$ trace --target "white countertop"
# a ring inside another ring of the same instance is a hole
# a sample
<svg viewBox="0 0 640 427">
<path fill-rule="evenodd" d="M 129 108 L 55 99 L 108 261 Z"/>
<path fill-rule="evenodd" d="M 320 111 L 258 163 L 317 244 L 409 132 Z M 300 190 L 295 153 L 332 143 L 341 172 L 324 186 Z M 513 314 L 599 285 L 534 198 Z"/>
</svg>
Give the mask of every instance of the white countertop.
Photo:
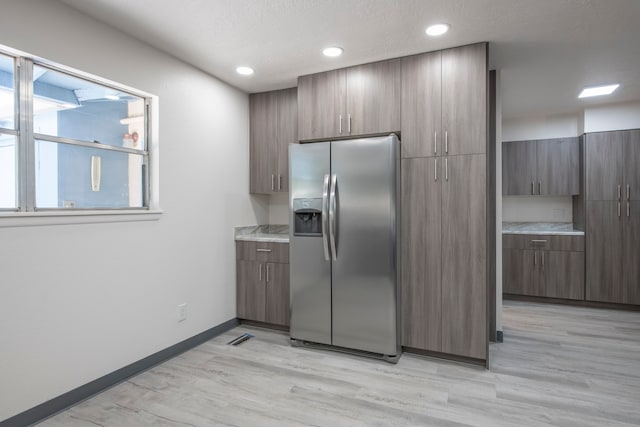
<svg viewBox="0 0 640 427">
<path fill-rule="evenodd" d="M 526 234 L 549 235 L 585 235 L 584 231 L 578 230 L 574 228 L 573 223 L 536 222 L 503 222 L 502 227 L 502 234 Z"/>
</svg>

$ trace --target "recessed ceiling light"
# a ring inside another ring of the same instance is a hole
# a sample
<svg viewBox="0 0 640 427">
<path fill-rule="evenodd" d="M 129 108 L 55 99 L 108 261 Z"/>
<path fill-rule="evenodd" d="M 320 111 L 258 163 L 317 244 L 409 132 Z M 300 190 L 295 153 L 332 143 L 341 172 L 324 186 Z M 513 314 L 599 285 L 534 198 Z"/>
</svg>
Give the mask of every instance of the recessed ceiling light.
<svg viewBox="0 0 640 427">
<path fill-rule="evenodd" d="M 595 86 L 583 88 L 582 92 L 577 97 L 582 98 L 605 95 L 609 95 L 619 87 L 619 84 L 613 84 L 611 85 Z"/>
<path fill-rule="evenodd" d="M 115 95 L 105 95 L 105 98 L 109 100 L 119 100 L 120 98 L 119 96 Z"/>
<path fill-rule="evenodd" d="M 323 50 L 323 54 L 326 56 L 331 57 L 335 57 L 339 56 L 343 53 L 343 49 L 339 47 L 328 47 Z"/>
<path fill-rule="evenodd" d="M 241 66 L 236 68 L 236 72 L 242 75 L 250 75 L 254 73 L 254 71 L 252 68 L 244 66 Z"/>
<path fill-rule="evenodd" d="M 432 36 L 439 36 L 444 34 L 449 30 L 450 26 L 447 24 L 436 24 L 429 26 L 425 31 L 427 35 Z"/>
</svg>

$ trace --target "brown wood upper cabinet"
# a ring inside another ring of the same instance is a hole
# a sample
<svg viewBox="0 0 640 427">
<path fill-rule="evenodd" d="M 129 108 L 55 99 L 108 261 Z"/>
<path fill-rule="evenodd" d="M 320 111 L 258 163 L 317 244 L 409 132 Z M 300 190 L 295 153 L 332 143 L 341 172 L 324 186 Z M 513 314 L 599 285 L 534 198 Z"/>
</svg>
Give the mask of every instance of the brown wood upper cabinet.
<svg viewBox="0 0 640 427">
<path fill-rule="evenodd" d="M 403 158 L 440 156 L 441 155 L 476 154 L 486 153 L 487 95 L 487 43 L 480 43 L 472 45 L 402 58 L 402 117 L 401 130 Z"/>
<path fill-rule="evenodd" d="M 503 143 L 502 157 L 503 183 L 503 195 L 578 195 L 580 191 L 579 137 L 521 141 L 511 141 Z"/>
<path fill-rule="evenodd" d="M 288 144 L 297 142 L 297 93 L 296 88 L 253 94 L 250 95 L 250 193 L 261 193 L 287 192 L 289 187 L 288 178 Z"/>
<path fill-rule="evenodd" d="M 316 140 L 330 138 L 342 138 L 351 136 L 376 134 L 400 131 L 400 91 L 401 59 L 390 60 L 298 77 L 298 136 L 300 141 Z"/>
</svg>

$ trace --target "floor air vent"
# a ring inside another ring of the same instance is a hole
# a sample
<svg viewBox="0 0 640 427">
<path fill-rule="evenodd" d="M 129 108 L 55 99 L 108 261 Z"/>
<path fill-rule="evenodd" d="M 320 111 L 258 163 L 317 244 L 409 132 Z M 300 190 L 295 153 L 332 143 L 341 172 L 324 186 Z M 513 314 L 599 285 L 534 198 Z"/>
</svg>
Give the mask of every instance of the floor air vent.
<svg viewBox="0 0 640 427">
<path fill-rule="evenodd" d="M 246 333 L 243 334 L 227 343 L 228 345 L 232 345 L 236 346 L 240 344 L 241 344 L 249 339 L 254 337 L 253 335 Z"/>
</svg>

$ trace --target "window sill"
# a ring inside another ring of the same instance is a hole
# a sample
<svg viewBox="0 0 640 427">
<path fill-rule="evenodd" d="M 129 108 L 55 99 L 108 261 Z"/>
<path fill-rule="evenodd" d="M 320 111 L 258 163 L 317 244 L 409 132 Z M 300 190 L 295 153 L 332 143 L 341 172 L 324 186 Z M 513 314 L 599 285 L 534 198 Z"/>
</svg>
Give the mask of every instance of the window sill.
<svg viewBox="0 0 640 427">
<path fill-rule="evenodd" d="M 38 226 L 81 224 L 106 223 L 124 222 L 155 221 L 159 220 L 163 212 L 162 210 L 128 210 L 124 211 L 96 210 L 76 211 L 66 210 L 64 211 L 13 212 L 0 213 L 0 228 Z"/>
</svg>

